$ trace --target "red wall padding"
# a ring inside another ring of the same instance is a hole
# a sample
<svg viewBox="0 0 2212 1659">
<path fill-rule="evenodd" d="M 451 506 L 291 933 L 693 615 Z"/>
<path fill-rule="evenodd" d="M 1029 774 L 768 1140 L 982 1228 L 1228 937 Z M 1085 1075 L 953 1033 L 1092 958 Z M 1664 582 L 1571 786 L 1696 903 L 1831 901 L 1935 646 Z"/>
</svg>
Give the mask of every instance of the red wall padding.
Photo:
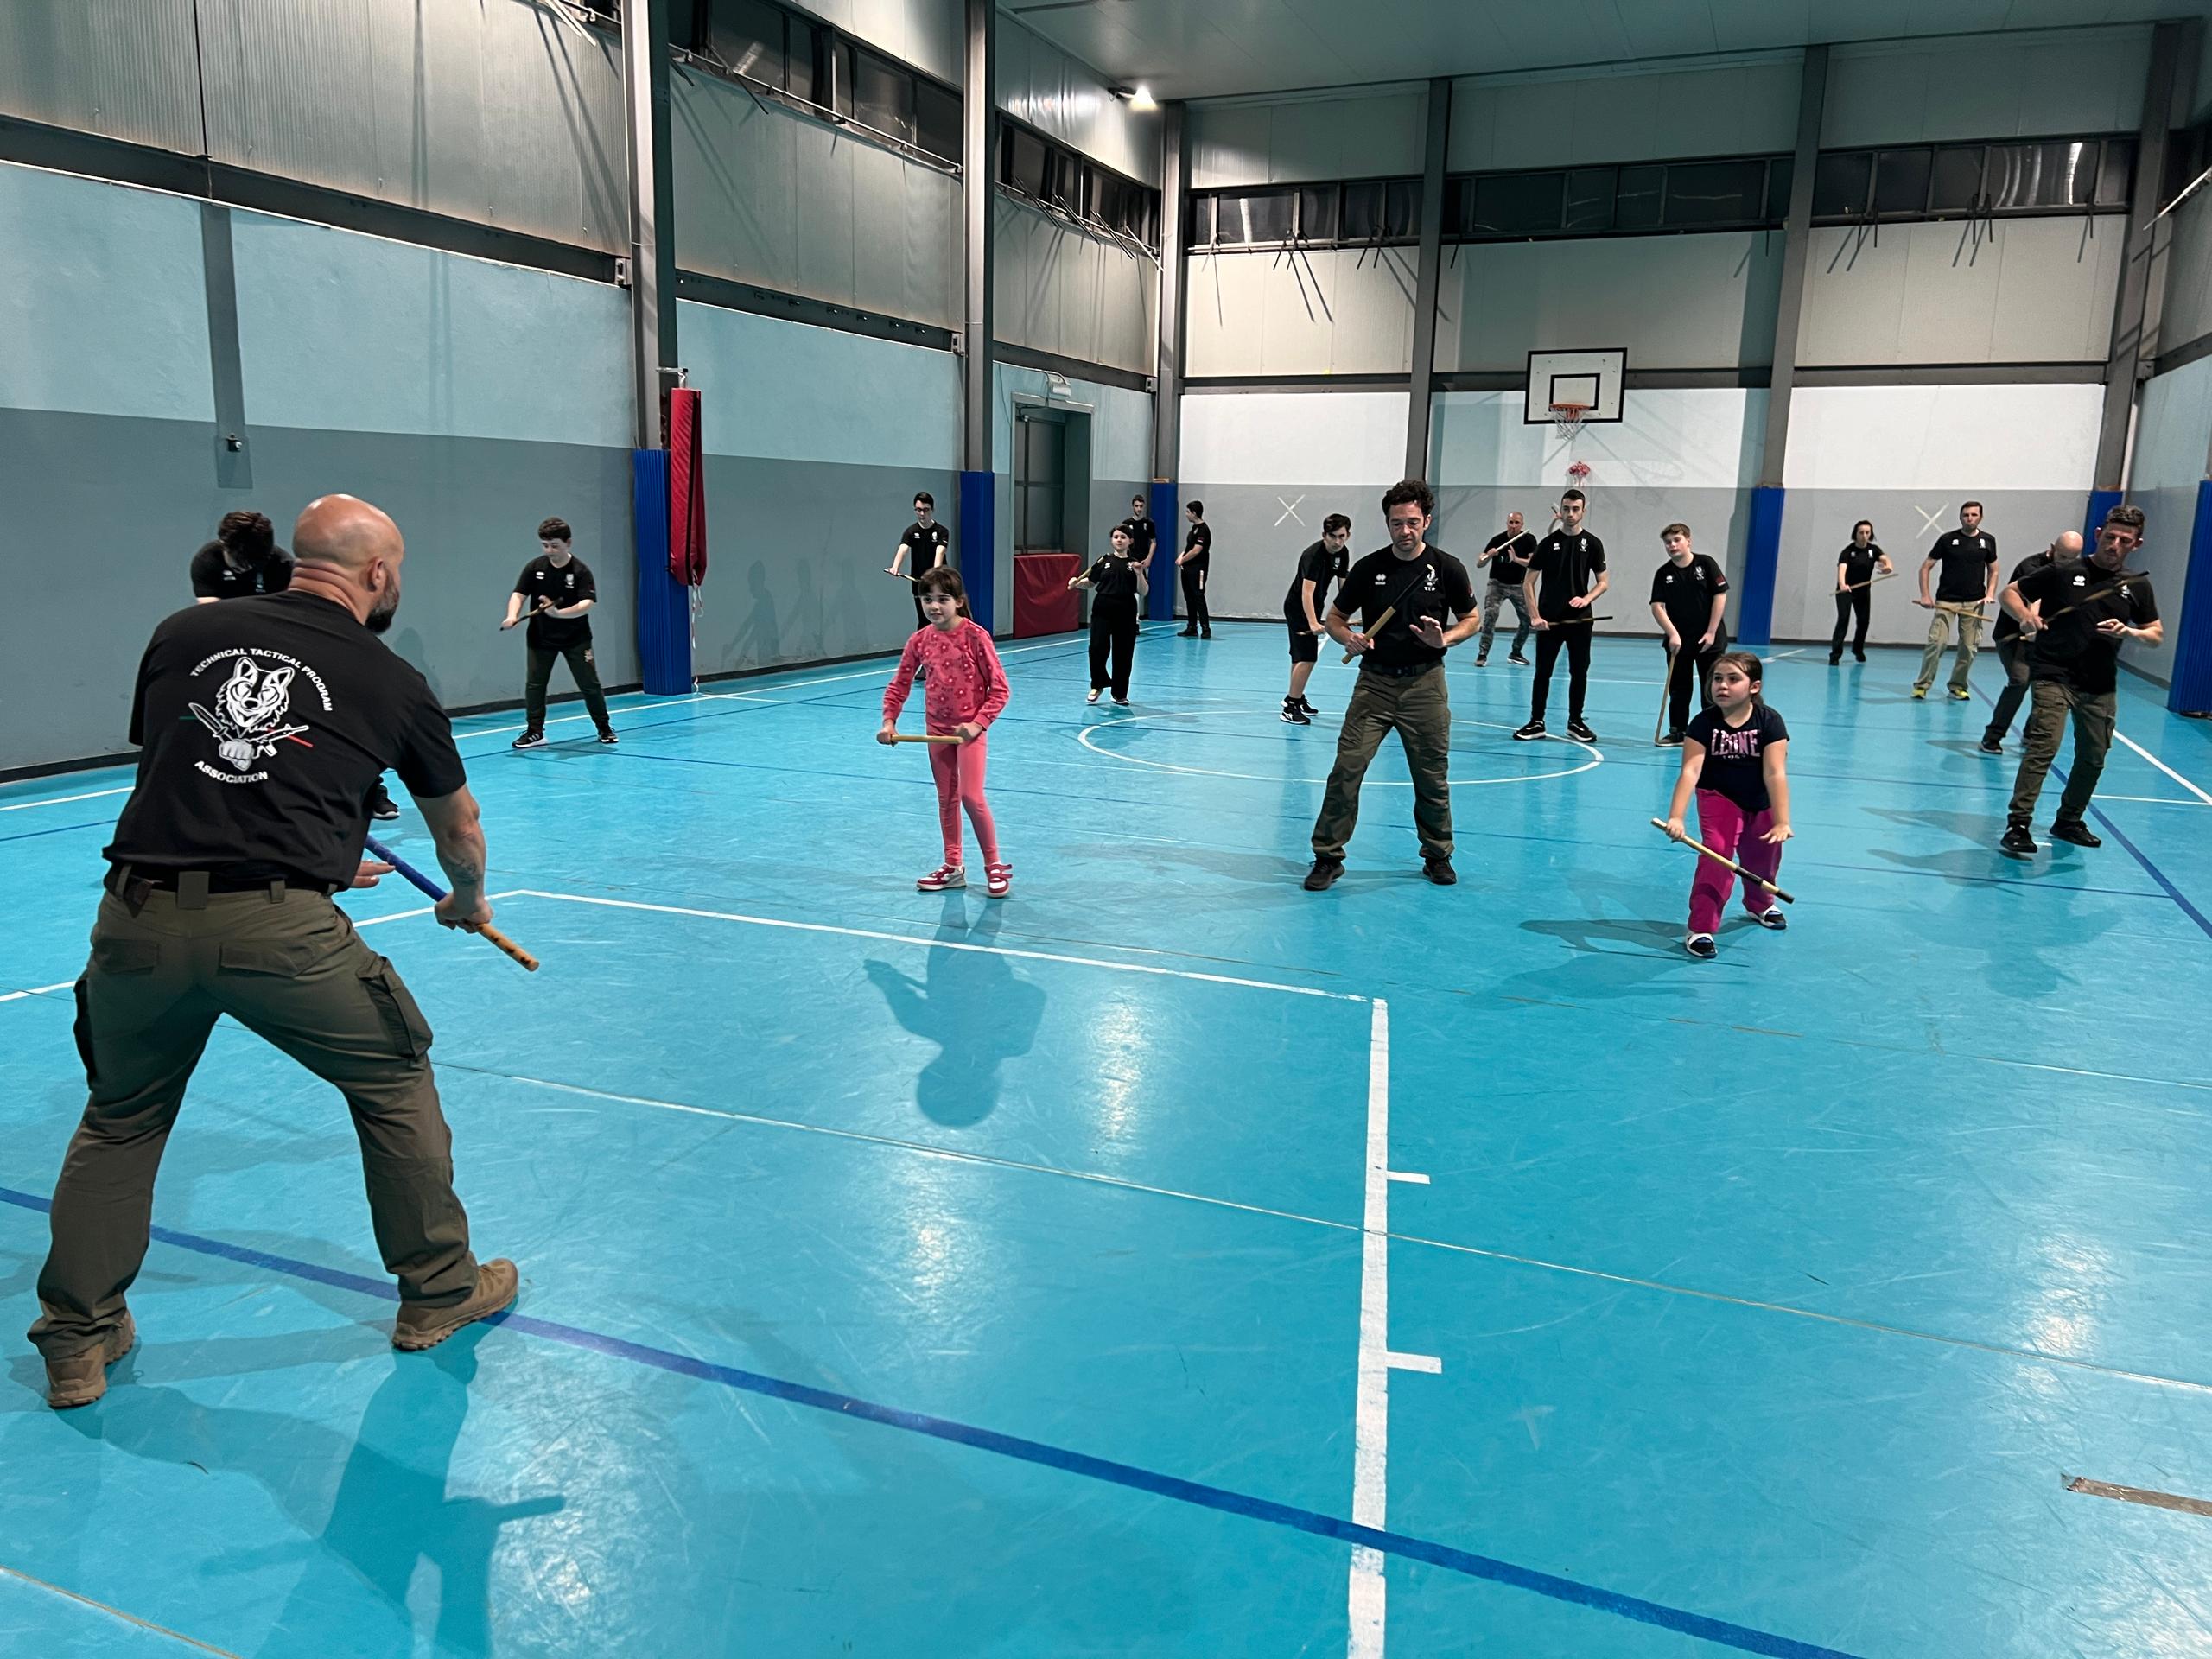
<svg viewBox="0 0 2212 1659">
<path fill-rule="evenodd" d="M 1083 562 L 1073 553 L 1045 552 L 1017 555 L 1014 560 L 1014 592 L 1013 638 L 1023 638 L 1072 631 L 1080 626 L 1080 594 L 1067 588 L 1067 582 L 1084 570 Z"/>
</svg>

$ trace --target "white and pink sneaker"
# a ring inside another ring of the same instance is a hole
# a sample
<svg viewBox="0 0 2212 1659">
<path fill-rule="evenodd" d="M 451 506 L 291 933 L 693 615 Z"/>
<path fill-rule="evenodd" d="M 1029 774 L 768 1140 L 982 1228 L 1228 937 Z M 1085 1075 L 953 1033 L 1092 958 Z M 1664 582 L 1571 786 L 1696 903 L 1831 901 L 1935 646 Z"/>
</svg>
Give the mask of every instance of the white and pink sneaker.
<svg viewBox="0 0 2212 1659">
<path fill-rule="evenodd" d="M 987 893 L 989 897 L 998 898 L 1006 896 L 1010 890 L 1013 870 L 1010 863 L 996 862 L 986 864 Z"/>
<path fill-rule="evenodd" d="M 964 868 L 960 865 L 947 864 L 917 880 L 916 887 L 921 892 L 936 892 L 964 887 L 966 884 Z"/>
</svg>

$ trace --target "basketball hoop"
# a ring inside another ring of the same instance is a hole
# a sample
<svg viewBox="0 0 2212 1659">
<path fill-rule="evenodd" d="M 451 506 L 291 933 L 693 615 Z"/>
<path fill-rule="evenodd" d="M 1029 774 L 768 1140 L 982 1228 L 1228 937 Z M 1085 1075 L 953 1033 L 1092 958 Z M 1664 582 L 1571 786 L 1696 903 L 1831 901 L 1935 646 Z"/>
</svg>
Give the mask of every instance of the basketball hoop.
<svg viewBox="0 0 2212 1659">
<path fill-rule="evenodd" d="M 1557 435 L 1563 441 L 1570 442 L 1578 435 L 1586 419 L 1591 411 L 1592 405 L 1584 403 L 1561 402 L 1549 405 L 1550 415 Z"/>
</svg>

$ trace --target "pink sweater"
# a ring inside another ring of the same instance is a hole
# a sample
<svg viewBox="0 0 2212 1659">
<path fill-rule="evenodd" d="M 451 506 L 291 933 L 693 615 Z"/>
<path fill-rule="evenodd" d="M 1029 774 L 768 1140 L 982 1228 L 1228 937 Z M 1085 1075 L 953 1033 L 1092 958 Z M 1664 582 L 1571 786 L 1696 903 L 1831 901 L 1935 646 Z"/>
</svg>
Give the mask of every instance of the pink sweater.
<svg viewBox="0 0 2212 1659">
<path fill-rule="evenodd" d="M 930 732 L 949 732 L 960 724 L 972 722 L 987 728 L 1007 705 L 1011 691 L 989 633 L 973 620 L 963 617 L 950 632 L 925 625 L 909 639 L 884 698 L 884 717 L 895 720 L 904 707 L 918 670 L 926 669 L 925 696 L 926 724 Z"/>
</svg>

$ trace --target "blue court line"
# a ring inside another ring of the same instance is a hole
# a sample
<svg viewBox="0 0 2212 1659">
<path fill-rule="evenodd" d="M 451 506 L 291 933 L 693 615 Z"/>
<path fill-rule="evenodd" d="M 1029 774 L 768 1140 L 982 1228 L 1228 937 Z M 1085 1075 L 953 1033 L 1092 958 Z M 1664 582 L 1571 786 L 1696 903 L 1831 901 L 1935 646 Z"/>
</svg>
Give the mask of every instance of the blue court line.
<svg viewBox="0 0 2212 1659">
<path fill-rule="evenodd" d="M 1848 1653 L 1614 1592 L 1411 1535 L 1366 1526 L 1285 1503 L 957 1421 L 902 1409 L 511 1311 L 488 1323 L 607 1357 L 850 1419 L 867 1421 L 1169 1499 L 1368 1548 L 1745 1652 L 1783 1659 L 1857 1659 Z M 149 1236 L 164 1245 L 392 1302 L 399 1299 L 392 1283 L 156 1225 Z M 47 1198 L 0 1186 L 0 1201 L 41 1214 L 50 1211 Z"/>
<path fill-rule="evenodd" d="M 2107 834 L 2116 839 L 2191 921 L 2209 938 L 2212 938 L 2212 923 L 2139 848 L 2091 799 L 2088 810 Z M 2069 772 L 2060 767 L 2054 758 L 2049 772 L 2058 779 L 2063 790 L 2069 781 Z M 1976 695 L 1993 705 L 1993 701 L 1976 687 Z"/>
</svg>

